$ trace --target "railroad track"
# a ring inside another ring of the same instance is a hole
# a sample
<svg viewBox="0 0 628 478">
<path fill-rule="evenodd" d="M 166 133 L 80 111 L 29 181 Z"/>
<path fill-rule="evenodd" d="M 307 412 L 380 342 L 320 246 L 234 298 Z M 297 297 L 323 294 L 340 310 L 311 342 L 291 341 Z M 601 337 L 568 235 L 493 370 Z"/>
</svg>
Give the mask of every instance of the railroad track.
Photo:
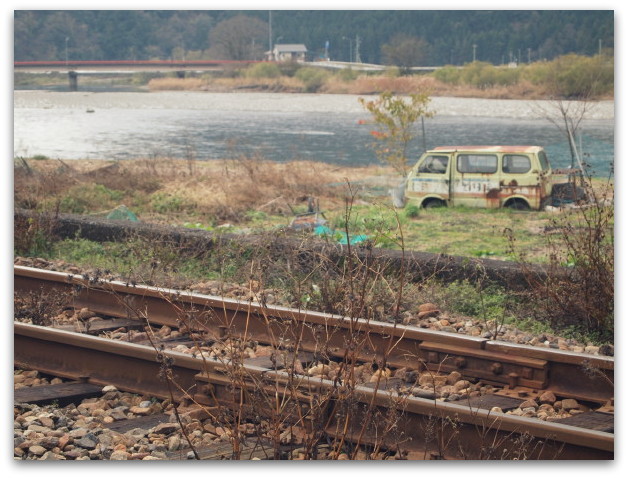
<svg viewBox="0 0 628 478">
<path fill-rule="evenodd" d="M 614 455 L 613 358 L 536 348 L 456 334 L 248 302 L 14 266 L 15 294 L 52 294 L 68 297 L 75 309 L 85 308 L 114 321 L 109 329 L 133 326 L 148 331 L 144 345 L 85 334 L 15 322 L 15 366 L 37 369 L 47 373 L 164 398 L 173 396 L 177 402 L 206 408 L 225 407 L 250 420 L 270 416 L 298 424 L 316 438 L 404 451 L 409 457 L 469 459 L 521 457 L 536 459 L 612 459 Z M 576 401 L 580 411 L 553 421 L 507 413 L 525 404 L 542 408 L 542 396 L 555 395 L 554 408 Z M 453 378 L 464 389 L 460 400 L 444 400 L 424 389 Z M 174 341 L 162 340 L 153 332 L 161 327 L 185 331 Z M 171 346 L 185 340 L 199 351 L 195 355 L 178 352 Z M 355 370 L 369 366 L 373 372 L 370 381 L 356 381 Z M 243 350 L 254 345 L 271 352 L 243 355 Z M 210 344 L 224 344 L 223 353 L 205 354 Z M 163 380 L 165 367 L 171 380 Z"/>
<path fill-rule="evenodd" d="M 103 434 L 134 434 L 137 438 L 149 435 L 164 442 L 170 437 L 175 443 L 167 447 L 163 446 L 154 454 L 144 446 L 134 447 L 127 441 L 128 449 L 116 452 L 111 447 L 99 450 L 96 455 L 97 459 L 131 460 L 154 459 L 183 460 L 194 459 L 211 460 L 254 459 L 263 460 L 274 459 L 275 449 L 272 444 L 257 437 L 246 426 L 242 432 L 247 435 L 237 457 L 231 444 L 220 437 L 221 430 L 209 427 L 209 434 L 214 440 L 204 440 L 190 448 L 188 443 L 178 440 L 176 434 L 181 432 L 181 424 L 172 420 L 172 411 L 163 409 L 167 402 L 158 402 L 153 396 L 150 401 L 137 401 L 138 405 L 128 409 L 128 414 L 119 410 L 106 420 L 97 422 Z M 46 409 L 45 414 L 50 424 L 51 410 L 57 418 L 64 417 L 63 406 L 71 410 L 78 406 L 79 412 L 88 413 L 88 407 L 95 402 L 109 401 L 117 405 L 130 402 L 135 398 L 132 393 L 120 392 L 113 386 L 104 387 L 83 381 L 58 381 L 58 377 L 47 377 L 38 371 L 35 375 L 45 383 L 32 386 L 22 386 L 14 391 L 14 401 L 19 410 L 26 411 Z M 76 447 L 80 448 L 72 452 L 69 448 L 62 456 L 62 449 L 56 450 L 58 460 L 60 455 L 66 459 L 75 459 L 81 456 L 89 456 L 90 445 L 81 442 L 78 433 Z M 37 439 L 28 438 L 25 446 L 22 441 L 17 442 L 20 450 L 15 456 L 24 458 L 33 443 L 37 444 Z M 189 409 L 186 423 L 190 423 L 193 417 L 202 417 L 196 409 Z M 17 371 L 17 376 L 23 374 L 33 376 L 34 371 Z M 26 429 L 25 435 L 29 435 L 29 428 L 21 427 Z M 179 413 L 187 412 L 179 407 Z M 48 444 L 48 450 L 56 443 Z M 57 383 L 48 381 L 57 378 Z M 18 423 L 25 422 L 18 418 Z M 59 435 L 53 432 L 53 436 Z"/>
</svg>

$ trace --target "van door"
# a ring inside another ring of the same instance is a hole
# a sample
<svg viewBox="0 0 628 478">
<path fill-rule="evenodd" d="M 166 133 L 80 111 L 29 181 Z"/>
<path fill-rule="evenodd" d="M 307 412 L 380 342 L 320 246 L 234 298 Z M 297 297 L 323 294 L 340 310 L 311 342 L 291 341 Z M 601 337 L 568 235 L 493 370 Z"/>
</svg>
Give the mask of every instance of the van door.
<svg viewBox="0 0 628 478">
<path fill-rule="evenodd" d="M 448 202 L 450 198 L 450 156 L 446 154 L 430 154 L 426 156 L 417 164 L 415 174 L 412 175 L 409 186 L 410 196 L 415 197 L 422 201 L 422 198 L 431 196 L 436 197 Z"/>
<path fill-rule="evenodd" d="M 527 154 L 518 153 L 514 154 L 504 154 L 502 158 L 502 171 L 500 188 L 501 192 L 502 204 L 514 197 L 524 197 L 531 209 L 539 209 L 541 204 L 542 188 L 540 182 L 541 172 L 536 165 L 536 161 L 533 161 L 534 157 Z"/>
<path fill-rule="evenodd" d="M 498 155 L 490 153 L 456 153 L 455 158 L 455 164 L 452 168 L 452 193 L 451 198 L 453 205 L 460 205 L 470 207 L 490 207 L 498 208 L 500 204 L 500 196 L 498 162 Z"/>
<path fill-rule="evenodd" d="M 545 200 L 550 198 L 552 193 L 553 184 L 552 177 L 552 169 L 548 159 L 544 150 L 540 150 L 537 154 L 536 157 L 539 163 L 541 183 L 541 206 L 545 201 Z"/>
</svg>

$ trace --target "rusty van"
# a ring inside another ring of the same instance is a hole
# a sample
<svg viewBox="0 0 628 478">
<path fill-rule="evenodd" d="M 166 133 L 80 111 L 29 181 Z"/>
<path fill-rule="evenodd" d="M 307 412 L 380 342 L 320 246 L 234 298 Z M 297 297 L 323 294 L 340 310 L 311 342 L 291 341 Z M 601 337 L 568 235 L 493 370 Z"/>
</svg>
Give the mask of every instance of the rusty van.
<svg viewBox="0 0 628 478">
<path fill-rule="evenodd" d="M 524 210 L 528 209 L 539 210 L 550 202 L 552 190 L 552 170 L 546 154 L 542 147 L 536 146 L 442 146 L 425 152 L 408 174 L 405 189 L 405 200 L 424 207 L 459 206 L 492 208 L 507 207 Z"/>
</svg>

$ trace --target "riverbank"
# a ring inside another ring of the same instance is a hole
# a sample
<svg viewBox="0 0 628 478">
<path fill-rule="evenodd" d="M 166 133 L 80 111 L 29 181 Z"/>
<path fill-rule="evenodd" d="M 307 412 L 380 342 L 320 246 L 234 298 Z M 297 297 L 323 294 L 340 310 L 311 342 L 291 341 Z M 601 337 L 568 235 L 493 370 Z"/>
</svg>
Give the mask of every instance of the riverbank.
<svg viewBox="0 0 628 478">
<path fill-rule="evenodd" d="M 241 92 L 301 93 L 310 92 L 325 94 L 376 95 L 385 91 L 400 95 L 405 95 L 419 92 L 427 94 L 432 97 L 451 97 L 493 99 L 539 100 L 550 97 L 544 89 L 527 82 L 505 86 L 487 86 L 479 88 L 468 85 L 457 85 L 447 84 L 430 76 L 419 75 L 415 76 L 363 75 L 348 75 L 349 79 L 337 75 L 325 77 L 322 71 L 322 76 L 314 89 L 306 82 L 293 77 L 282 76 L 275 78 L 238 77 L 234 78 L 211 78 L 203 77 L 175 78 L 167 77 L 151 79 L 146 86 L 151 91 L 201 91 L 226 93 Z"/>
<path fill-rule="evenodd" d="M 78 85 L 86 91 L 201 91 L 217 93 L 238 93 L 247 92 L 297 94 L 302 93 L 330 94 L 375 95 L 385 92 L 401 95 L 420 93 L 433 97 L 448 97 L 525 100 L 546 100 L 556 98 L 580 98 L 589 101 L 614 100 L 613 60 L 572 56 L 550 62 L 518 65 L 514 68 L 475 62 L 462 67 L 446 66 L 431 73 L 402 74 L 398 68 L 392 67 L 377 72 L 322 67 L 322 63 L 288 64 L 260 63 L 246 68 L 207 73 L 186 71 L 184 77 L 170 73 L 110 73 L 82 75 Z M 67 90 L 67 78 L 61 73 L 42 75 L 17 72 L 14 76 L 14 87 L 19 89 L 42 88 L 63 91 Z"/>
</svg>

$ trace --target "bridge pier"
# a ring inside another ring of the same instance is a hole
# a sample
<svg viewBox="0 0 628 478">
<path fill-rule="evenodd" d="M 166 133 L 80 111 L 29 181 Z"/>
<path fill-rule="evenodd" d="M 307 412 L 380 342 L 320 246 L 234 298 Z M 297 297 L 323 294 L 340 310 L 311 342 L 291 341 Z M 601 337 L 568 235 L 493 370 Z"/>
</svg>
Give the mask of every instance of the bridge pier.
<svg viewBox="0 0 628 478">
<path fill-rule="evenodd" d="M 69 87 L 70 91 L 77 91 L 78 89 L 78 73 L 75 71 L 68 71 Z"/>
</svg>

